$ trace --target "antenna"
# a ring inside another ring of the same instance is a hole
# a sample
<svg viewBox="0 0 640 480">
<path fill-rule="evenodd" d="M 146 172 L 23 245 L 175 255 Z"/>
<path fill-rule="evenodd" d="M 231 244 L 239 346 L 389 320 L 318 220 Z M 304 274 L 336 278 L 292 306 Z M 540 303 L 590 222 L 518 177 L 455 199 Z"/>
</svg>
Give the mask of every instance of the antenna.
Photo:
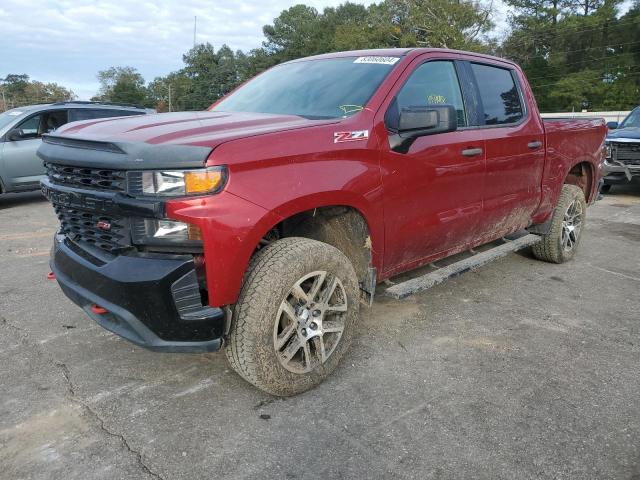
<svg viewBox="0 0 640 480">
<path fill-rule="evenodd" d="M 196 40 L 197 24 L 197 16 L 194 16 L 194 23 L 193 40 L 193 46 L 195 49 L 196 44 Z"/>
</svg>

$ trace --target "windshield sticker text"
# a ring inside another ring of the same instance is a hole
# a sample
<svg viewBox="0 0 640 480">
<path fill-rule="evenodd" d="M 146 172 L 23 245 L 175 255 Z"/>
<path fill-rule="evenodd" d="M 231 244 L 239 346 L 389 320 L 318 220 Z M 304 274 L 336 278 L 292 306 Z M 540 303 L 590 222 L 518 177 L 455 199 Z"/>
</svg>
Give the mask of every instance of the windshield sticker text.
<svg viewBox="0 0 640 480">
<path fill-rule="evenodd" d="M 351 141 L 365 140 L 368 139 L 368 130 L 360 130 L 362 131 L 340 132 L 334 132 L 334 143 L 350 142 Z"/>
<path fill-rule="evenodd" d="M 445 104 L 446 102 L 446 97 L 445 97 L 441 95 L 429 95 L 427 98 L 427 103 L 432 104 Z"/>
<path fill-rule="evenodd" d="M 367 56 L 363 57 L 358 57 L 353 63 L 370 64 L 381 64 L 392 65 L 396 63 L 399 59 L 399 57 L 377 56 Z"/>
</svg>

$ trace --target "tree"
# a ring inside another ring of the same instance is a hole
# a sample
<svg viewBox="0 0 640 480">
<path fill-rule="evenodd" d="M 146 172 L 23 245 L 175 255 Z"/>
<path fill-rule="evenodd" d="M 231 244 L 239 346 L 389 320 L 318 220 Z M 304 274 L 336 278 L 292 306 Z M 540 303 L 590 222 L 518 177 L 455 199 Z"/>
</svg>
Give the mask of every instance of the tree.
<svg viewBox="0 0 640 480">
<path fill-rule="evenodd" d="M 490 16 L 492 9 L 491 5 L 486 6 L 478 2 L 466 0 L 461 0 L 454 2 L 447 0 L 385 0 L 382 5 L 385 13 L 386 21 L 398 27 L 398 33 L 394 36 L 395 46 L 408 47 L 426 47 L 449 48 L 469 50 L 484 50 L 482 36 L 488 32 L 493 26 Z"/>
<path fill-rule="evenodd" d="M 265 38 L 264 47 L 269 54 L 275 56 L 279 61 L 283 61 L 315 54 L 331 51 L 331 38 L 327 30 L 328 22 L 315 8 L 299 4 L 285 10 L 273 20 L 273 25 L 264 25 L 263 30 Z"/>
<path fill-rule="evenodd" d="M 140 105 L 144 105 L 148 103 L 147 94 L 144 78 L 134 67 L 114 67 L 98 72 L 97 77 L 101 86 L 97 95 L 91 100 L 133 104 Z"/>
<path fill-rule="evenodd" d="M 28 75 L 24 74 L 8 74 L 4 79 L 0 79 L 0 112 L 12 108 L 30 104 L 43 103 L 50 103 L 73 100 L 76 96 L 72 91 L 61 86 L 55 83 L 45 83 L 37 81 L 31 81 Z"/>
<path fill-rule="evenodd" d="M 227 93 L 243 80 L 243 71 L 248 68 L 247 59 L 241 56 L 239 63 L 234 52 L 225 44 L 216 52 L 211 43 L 197 45 L 183 56 L 185 67 L 180 71 L 190 82 L 189 90 L 184 101 L 189 109 L 203 109 Z"/>
<path fill-rule="evenodd" d="M 191 87 L 191 83 L 190 79 L 180 72 L 173 72 L 164 77 L 158 77 L 148 84 L 147 91 L 149 104 L 153 106 L 158 112 L 177 111 L 189 110 L 187 103 L 188 97 Z"/>
<path fill-rule="evenodd" d="M 638 97 L 638 47 L 634 40 L 640 40 L 640 21 L 638 3 L 625 15 L 619 18 L 618 11 L 621 0 L 609 0 L 584 2 L 536 0 L 509 0 L 509 4 L 514 8 L 514 14 L 510 18 L 512 29 L 511 33 L 501 46 L 500 53 L 517 61 L 525 70 L 542 111 L 564 111 L 579 110 L 583 102 L 587 102 L 592 110 L 632 108 Z"/>
</svg>

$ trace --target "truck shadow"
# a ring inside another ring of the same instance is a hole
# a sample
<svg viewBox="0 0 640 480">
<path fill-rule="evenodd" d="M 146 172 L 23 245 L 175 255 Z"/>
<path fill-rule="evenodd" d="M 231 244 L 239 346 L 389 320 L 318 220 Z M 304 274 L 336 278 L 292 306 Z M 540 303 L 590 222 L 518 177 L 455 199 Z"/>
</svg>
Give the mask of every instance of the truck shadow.
<svg viewBox="0 0 640 480">
<path fill-rule="evenodd" d="M 626 184 L 618 185 L 612 185 L 610 192 L 604 195 L 606 197 L 627 196 L 640 197 L 640 180 L 635 179 L 631 182 Z"/>
<path fill-rule="evenodd" d="M 30 192 L 14 193 L 0 194 L 0 210 L 19 205 L 24 205 L 47 202 L 46 198 L 42 194 L 39 190 Z"/>
</svg>

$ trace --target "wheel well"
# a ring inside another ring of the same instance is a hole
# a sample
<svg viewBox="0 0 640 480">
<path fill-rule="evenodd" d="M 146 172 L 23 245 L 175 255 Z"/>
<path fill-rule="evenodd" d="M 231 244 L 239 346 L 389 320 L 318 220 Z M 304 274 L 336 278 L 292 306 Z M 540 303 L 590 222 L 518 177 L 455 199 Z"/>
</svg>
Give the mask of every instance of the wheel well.
<svg viewBox="0 0 640 480">
<path fill-rule="evenodd" d="M 362 214 L 356 208 L 345 206 L 325 206 L 299 213 L 284 220 L 275 226 L 261 241 L 261 246 L 284 237 L 303 237 L 318 240 L 336 247 L 346 255 L 352 263 L 361 284 L 369 286 L 371 272 L 370 268 L 372 259 L 371 248 L 371 240 L 368 225 Z"/>
<path fill-rule="evenodd" d="M 591 201 L 589 197 L 592 189 L 593 174 L 591 165 L 587 162 L 580 162 L 572 167 L 564 181 L 565 184 L 571 184 L 577 186 L 583 190 L 587 202 Z"/>
</svg>

